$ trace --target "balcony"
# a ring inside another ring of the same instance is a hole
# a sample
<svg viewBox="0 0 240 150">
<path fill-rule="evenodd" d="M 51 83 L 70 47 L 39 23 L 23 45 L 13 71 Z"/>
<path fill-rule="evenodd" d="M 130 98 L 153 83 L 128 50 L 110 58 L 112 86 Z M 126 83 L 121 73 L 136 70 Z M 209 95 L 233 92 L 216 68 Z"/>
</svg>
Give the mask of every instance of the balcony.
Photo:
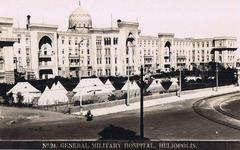
<svg viewBox="0 0 240 150">
<path fill-rule="evenodd" d="M 12 35 L 8 35 L 0 34 L 0 41 L 3 42 L 17 42 L 17 38 L 13 37 Z"/>
<path fill-rule="evenodd" d="M 236 51 L 237 49 L 237 47 L 226 45 L 219 45 L 215 46 L 212 50 L 213 51 L 220 51 L 229 50 Z"/>
<path fill-rule="evenodd" d="M 49 55 L 39 54 L 39 58 L 51 58 L 51 55 Z"/>
<path fill-rule="evenodd" d="M 188 57 L 185 55 L 177 55 L 177 59 L 186 59 Z"/>
<path fill-rule="evenodd" d="M 79 68 L 80 64 L 78 63 L 69 63 L 69 67 Z"/>
<path fill-rule="evenodd" d="M 79 55 L 75 55 L 71 54 L 70 56 L 69 54 L 69 59 L 79 59 Z"/>
<path fill-rule="evenodd" d="M 153 61 L 144 61 L 144 64 L 148 65 L 149 63 L 150 65 L 153 64 Z"/>
<path fill-rule="evenodd" d="M 44 69 L 52 69 L 53 66 L 51 62 L 39 62 L 39 69 L 43 70 Z"/>
</svg>

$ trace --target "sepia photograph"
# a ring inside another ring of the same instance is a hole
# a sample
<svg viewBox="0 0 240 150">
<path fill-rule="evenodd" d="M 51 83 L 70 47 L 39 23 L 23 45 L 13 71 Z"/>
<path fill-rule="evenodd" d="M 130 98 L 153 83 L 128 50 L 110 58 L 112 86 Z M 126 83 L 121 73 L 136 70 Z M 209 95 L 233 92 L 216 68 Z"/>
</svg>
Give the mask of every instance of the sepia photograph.
<svg viewBox="0 0 240 150">
<path fill-rule="evenodd" d="M 187 150 L 240 150 L 240 82 L 240 1 L 236 0 L 122 0 L 0 0 L 0 149 L 68 149 L 99 150 L 104 149 L 125 150 Z"/>
</svg>

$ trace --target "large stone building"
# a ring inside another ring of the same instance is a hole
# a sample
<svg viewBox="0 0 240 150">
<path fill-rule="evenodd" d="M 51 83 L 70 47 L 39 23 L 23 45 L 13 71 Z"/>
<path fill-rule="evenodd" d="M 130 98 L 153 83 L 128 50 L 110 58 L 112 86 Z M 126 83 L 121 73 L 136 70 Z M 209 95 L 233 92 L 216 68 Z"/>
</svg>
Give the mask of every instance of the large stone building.
<svg viewBox="0 0 240 150">
<path fill-rule="evenodd" d="M 157 37 L 151 36 L 142 36 L 139 27 L 139 23 L 135 22 L 129 22 L 118 20 L 116 27 L 106 28 L 93 28 L 91 16 L 86 10 L 79 6 L 76 10 L 71 13 L 69 17 L 69 29 L 66 31 L 59 31 L 57 25 L 41 24 L 31 23 L 30 16 L 27 16 L 27 23 L 25 28 L 13 28 L 13 19 L 9 18 L 0 18 L 0 82 L 13 82 L 14 73 L 14 69 L 25 75 L 25 79 L 41 79 L 50 78 L 55 76 L 72 77 L 79 77 L 95 75 L 100 76 L 118 75 L 139 74 L 141 65 L 144 65 L 145 72 L 168 71 L 173 69 L 177 69 L 181 66 L 191 70 L 192 68 L 211 61 L 216 61 L 226 66 L 234 67 L 235 65 L 236 37 L 219 37 L 199 39 L 189 38 L 175 38 L 173 33 L 159 33 Z"/>
<path fill-rule="evenodd" d="M 13 19 L 9 18 L 0 18 L 0 83 L 14 83 L 14 69 L 13 58 L 14 54 L 13 45 L 16 40 L 16 38 L 14 38 L 13 31 Z"/>
</svg>

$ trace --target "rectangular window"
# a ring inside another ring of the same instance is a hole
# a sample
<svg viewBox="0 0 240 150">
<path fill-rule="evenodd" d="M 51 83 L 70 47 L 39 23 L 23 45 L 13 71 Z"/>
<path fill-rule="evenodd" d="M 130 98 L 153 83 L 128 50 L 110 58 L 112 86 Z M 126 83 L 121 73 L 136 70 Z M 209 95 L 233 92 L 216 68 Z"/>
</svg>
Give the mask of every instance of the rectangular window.
<svg viewBox="0 0 240 150">
<path fill-rule="evenodd" d="M 101 39 L 97 39 L 96 41 L 96 45 L 101 45 Z"/>
<path fill-rule="evenodd" d="M 22 42 L 21 41 L 21 35 L 19 34 L 17 35 L 18 43 Z"/>
<path fill-rule="evenodd" d="M 116 38 L 113 38 L 113 45 L 117 45 L 118 43 L 118 38 L 114 37 Z"/>
<path fill-rule="evenodd" d="M 26 44 L 29 44 L 29 38 L 26 38 Z"/>
<path fill-rule="evenodd" d="M 0 70 L 3 70 L 4 68 L 4 63 L 2 62 L 0 62 Z"/>
<path fill-rule="evenodd" d="M 26 48 L 26 55 L 30 55 L 30 49 L 28 48 Z"/>
<path fill-rule="evenodd" d="M 117 66 L 115 66 L 115 75 L 117 75 L 117 70 L 118 72 Z"/>
<path fill-rule="evenodd" d="M 105 55 L 108 55 L 108 49 L 106 47 L 105 51 Z"/>
<path fill-rule="evenodd" d="M 107 65 L 108 63 L 108 58 L 106 57 L 105 59 Z"/>
<path fill-rule="evenodd" d="M 108 38 L 104 38 L 104 45 L 111 45 L 111 38 L 109 36 Z"/>
</svg>

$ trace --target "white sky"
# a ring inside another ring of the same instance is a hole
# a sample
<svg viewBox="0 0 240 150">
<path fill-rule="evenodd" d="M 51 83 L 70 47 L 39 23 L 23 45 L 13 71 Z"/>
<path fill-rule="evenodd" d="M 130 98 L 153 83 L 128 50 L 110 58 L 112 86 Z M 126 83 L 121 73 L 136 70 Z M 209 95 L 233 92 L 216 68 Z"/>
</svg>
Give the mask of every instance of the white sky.
<svg viewBox="0 0 240 150">
<path fill-rule="evenodd" d="M 81 0 L 82 6 L 91 14 L 94 27 L 110 27 L 111 23 L 111 13 L 115 22 L 118 19 L 133 21 L 139 21 L 142 32 L 142 35 L 152 35 L 157 36 L 157 33 L 162 32 L 170 32 L 175 33 L 176 37 L 209 37 L 226 35 L 229 36 L 237 36 L 240 41 L 240 0 Z M 78 7 L 78 0 L 0 0 L 0 16 L 5 17 L 13 17 L 15 22 L 14 27 L 25 27 L 26 17 L 29 13 L 32 17 L 32 22 L 39 23 L 55 24 L 59 26 L 59 30 L 66 31 L 68 24 L 68 18 L 71 12 Z"/>
</svg>

